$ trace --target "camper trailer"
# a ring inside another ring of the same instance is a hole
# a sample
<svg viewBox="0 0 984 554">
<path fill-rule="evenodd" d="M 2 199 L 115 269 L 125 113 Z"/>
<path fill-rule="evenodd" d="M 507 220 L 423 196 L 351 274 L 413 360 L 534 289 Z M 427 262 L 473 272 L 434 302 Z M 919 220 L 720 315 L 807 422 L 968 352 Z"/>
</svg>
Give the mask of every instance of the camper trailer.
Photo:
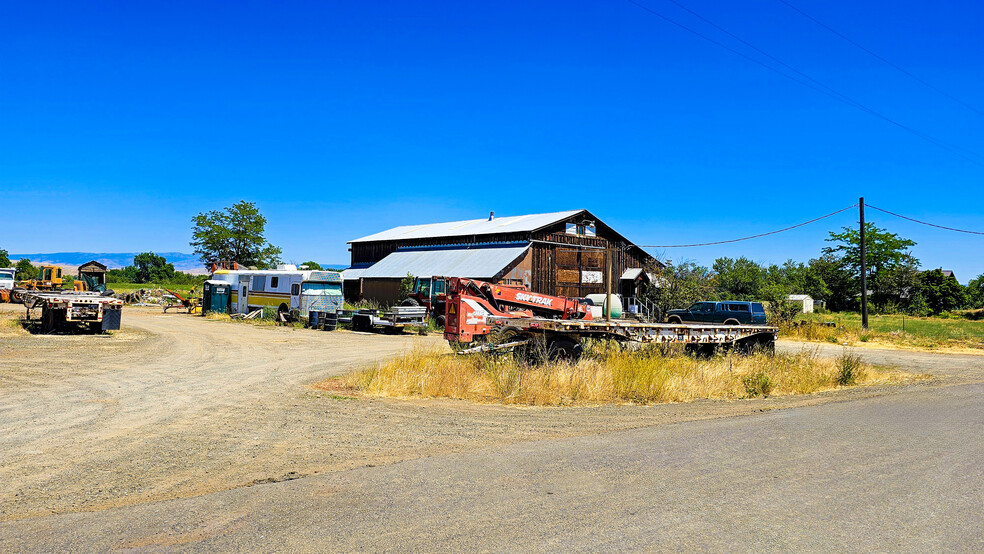
<svg viewBox="0 0 984 554">
<path fill-rule="evenodd" d="M 230 308 L 233 313 L 246 313 L 264 307 L 273 308 L 280 312 L 298 313 L 302 317 L 307 317 L 309 311 L 334 312 L 342 309 L 343 304 L 341 276 L 338 272 L 299 270 L 293 265 L 278 265 L 276 270 L 216 269 L 210 279 L 227 283 L 231 286 Z"/>
</svg>

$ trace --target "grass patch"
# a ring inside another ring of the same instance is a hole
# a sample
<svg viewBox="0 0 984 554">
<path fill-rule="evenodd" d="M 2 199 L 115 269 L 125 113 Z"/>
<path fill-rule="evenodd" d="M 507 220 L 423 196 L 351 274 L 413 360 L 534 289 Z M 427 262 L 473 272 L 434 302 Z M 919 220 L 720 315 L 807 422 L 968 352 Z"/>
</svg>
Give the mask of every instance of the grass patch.
<svg viewBox="0 0 984 554">
<path fill-rule="evenodd" d="M 869 315 L 869 329 L 862 332 L 860 314 L 837 313 L 833 314 L 809 314 L 799 317 L 798 324 L 782 329 L 780 336 L 784 338 L 852 345 L 862 343 L 907 347 L 930 350 L 943 349 L 967 349 L 984 350 L 984 321 L 977 321 L 960 317 L 915 317 L 896 315 Z M 833 328 L 818 324 L 824 322 L 833 322 Z"/>
<path fill-rule="evenodd" d="M 370 365 L 348 375 L 318 383 L 315 388 L 336 393 L 405 398 L 446 398 L 520 405 L 553 406 L 613 404 L 653 404 L 669 402 L 686 402 L 701 399 L 735 399 L 777 395 L 806 394 L 847 386 L 905 382 L 918 378 L 905 372 L 871 366 L 860 361 L 846 370 L 843 360 L 819 358 L 815 353 L 735 355 L 699 359 L 655 348 L 646 348 L 639 350 L 597 349 L 576 364 L 548 363 L 530 366 L 507 355 L 482 355 L 460 356 L 445 354 L 438 351 L 414 350 L 384 362 Z"/>
</svg>

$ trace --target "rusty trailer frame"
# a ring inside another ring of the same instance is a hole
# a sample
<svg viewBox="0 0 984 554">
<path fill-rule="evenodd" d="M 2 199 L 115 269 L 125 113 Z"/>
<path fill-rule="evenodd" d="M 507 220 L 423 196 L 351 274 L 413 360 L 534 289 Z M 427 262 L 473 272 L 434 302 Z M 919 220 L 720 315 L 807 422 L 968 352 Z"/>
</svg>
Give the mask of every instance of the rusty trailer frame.
<svg viewBox="0 0 984 554">
<path fill-rule="evenodd" d="M 486 322 L 493 330 L 492 335 L 504 337 L 512 336 L 517 339 L 498 343 L 491 342 L 458 351 L 462 354 L 509 350 L 541 338 L 548 343 L 558 339 L 579 341 L 586 338 L 657 344 L 683 344 L 695 351 L 708 352 L 719 346 L 730 347 L 741 345 L 751 346 L 756 345 L 772 349 L 778 334 L 778 327 L 757 325 L 686 324 L 648 323 L 627 321 L 579 320 L 565 320 L 541 318 L 504 318 L 488 315 Z"/>
</svg>

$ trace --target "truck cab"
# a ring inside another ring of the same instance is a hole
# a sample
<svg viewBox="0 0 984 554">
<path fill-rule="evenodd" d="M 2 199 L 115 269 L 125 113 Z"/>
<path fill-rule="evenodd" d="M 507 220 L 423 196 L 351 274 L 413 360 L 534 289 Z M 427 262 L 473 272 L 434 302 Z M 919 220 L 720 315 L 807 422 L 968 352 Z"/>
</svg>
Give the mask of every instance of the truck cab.
<svg viewBox="0 0 984 554">
<path fill-rule="evenodd" d="M 14 288 L 15 284 L 15 278 L 16 268 L 0 268 L 0 289 L 4 289 L 9 290 Z"/>
<path fill-rule="evenodd" d="M 415 277 L 412 290 L 406 299 L 400 303 L 404 306 L 425 306 L 428 310 L 428 314 L 436 318 L 438 327 L 444 327 L 447 298 L 447 280 L 443 277 Z"/>
</svg>

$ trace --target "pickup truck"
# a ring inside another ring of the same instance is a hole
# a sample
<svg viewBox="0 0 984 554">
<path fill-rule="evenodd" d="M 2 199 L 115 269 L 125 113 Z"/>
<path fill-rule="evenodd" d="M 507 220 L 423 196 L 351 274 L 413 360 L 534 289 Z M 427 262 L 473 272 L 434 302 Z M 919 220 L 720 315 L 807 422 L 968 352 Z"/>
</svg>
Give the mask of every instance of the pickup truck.
<svg viewBox="0 0 984 554">
<path fill-rule="evenodd" d="M 766 316 L 763 305 L 759 302 L 735 301 L 704 301 L 696 303 L 685 309 L 668 310 L 666 319 L 667 323 L 716 323 L 728 325 L 751 324 L 766 325 Z"/>
</svg>

